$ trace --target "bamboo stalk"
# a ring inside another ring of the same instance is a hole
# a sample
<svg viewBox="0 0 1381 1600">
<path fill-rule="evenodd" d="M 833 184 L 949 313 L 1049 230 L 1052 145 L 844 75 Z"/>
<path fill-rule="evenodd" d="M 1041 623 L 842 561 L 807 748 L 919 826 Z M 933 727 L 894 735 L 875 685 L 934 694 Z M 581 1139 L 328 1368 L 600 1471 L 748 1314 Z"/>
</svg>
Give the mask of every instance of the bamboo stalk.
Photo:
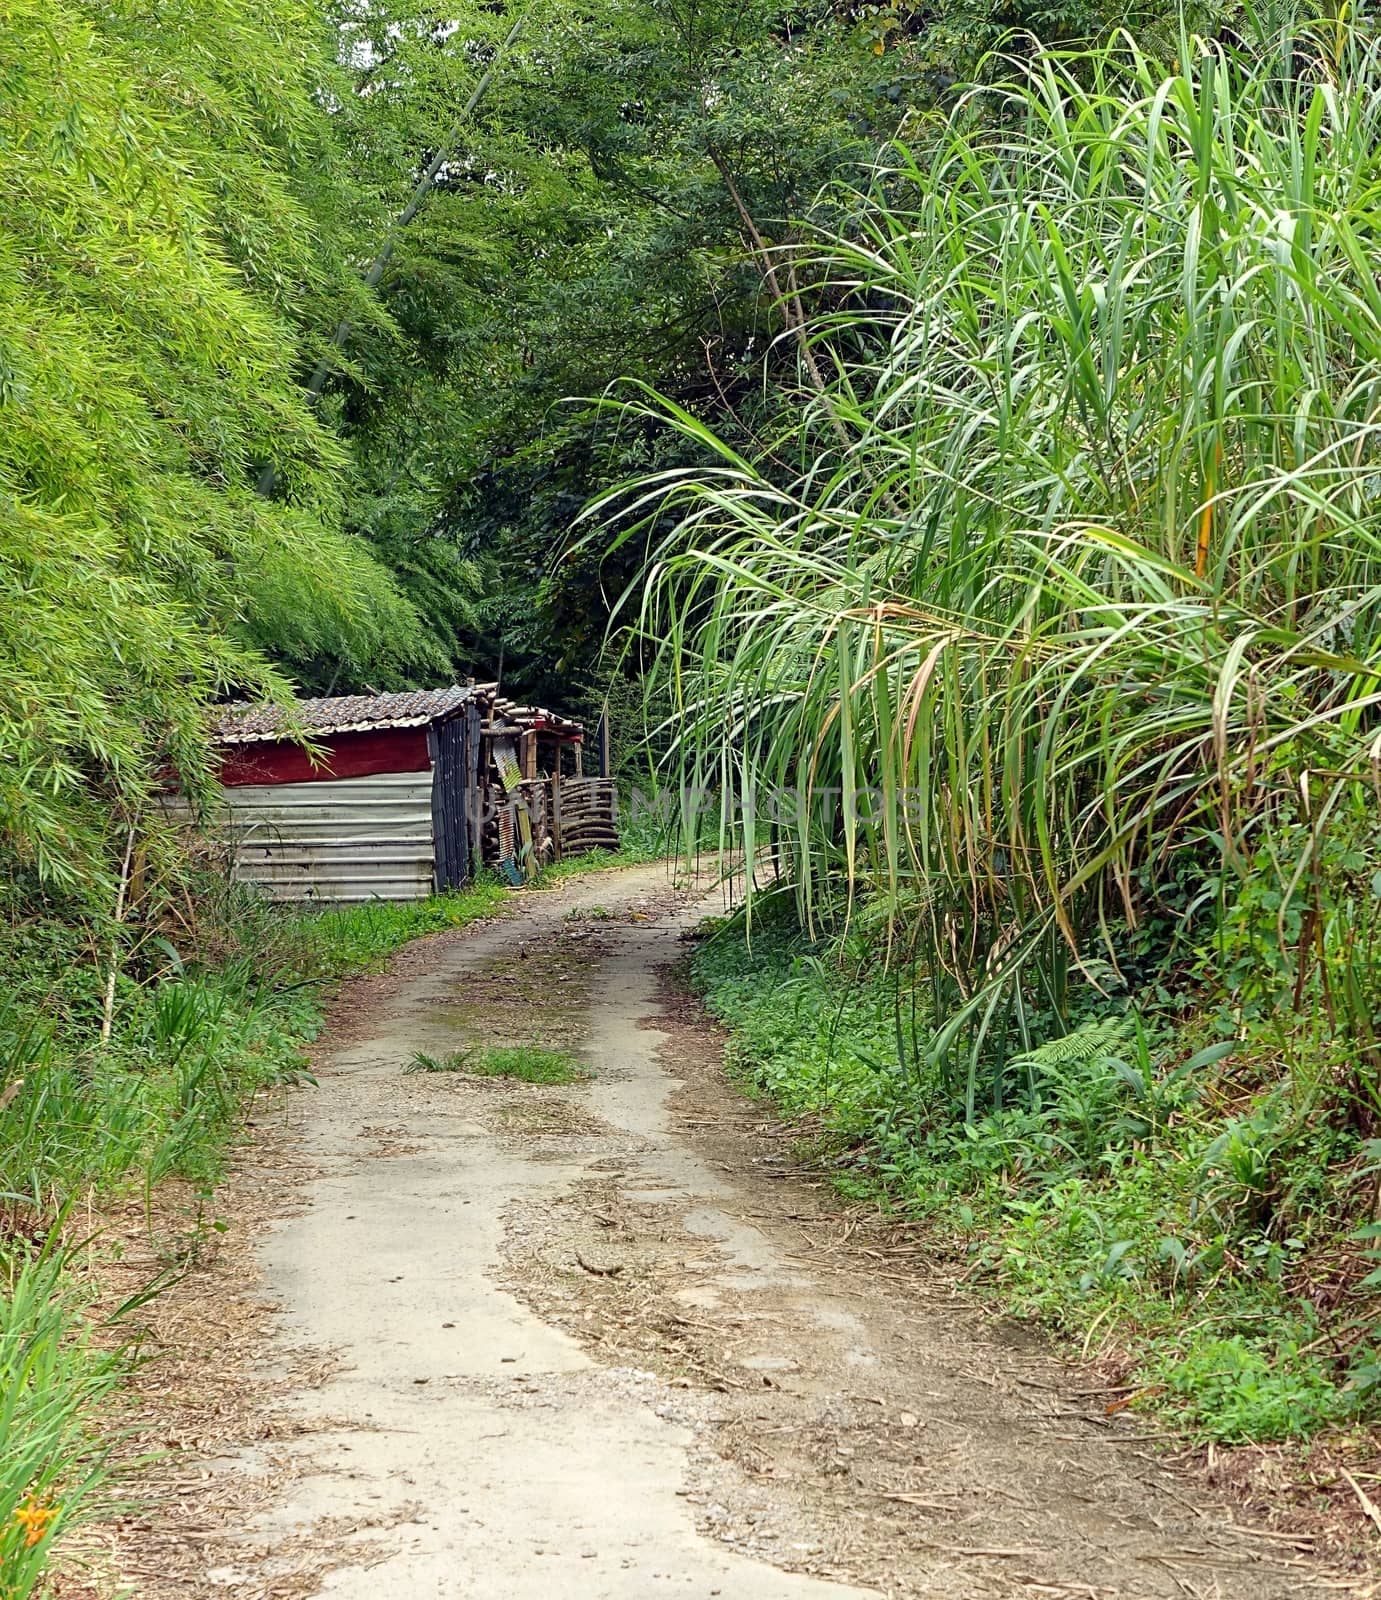
<svg viewBox="0 0 1381 1600">
<path fill-rule="evenodd" d="M 101 1046 L 107 1046 L 112 1036 L 116 986 L 119 967 L 120 939 L 118 932 L 112 939 L 108 971 L 104 991 L 100 1037 Z M 128 827 L 127 836 L 114 910 L 114 922 L 118 930 L 124 923 L 136 833 L 135 823 L 131 822 Z"/>
<path fill-rule="evenodd" d="M 365 288 L 377 288 L 403 230 L 412 222 L 433 187 L 442 168 L 451 157 L 469 119 L 488 93 L 500 64 L 518 37 L 524 18 L 521 14 L 514 21 L 507 35 L 420 179 L 408 203 L 392 224 L 381 246 L 364 277 Z M 316 404 L 336 363 L 334 357 L 347 343 L 353 328 L 349 318 L 342 318 L 334 331 L 326 353 L 322 356 L 307 386 L 308 402 Z M 263 467 L 256 489 L 261 497 L 268 498 L 273 494 L 276 483 L 276 469 L 271 461 Z"/>
</svg>

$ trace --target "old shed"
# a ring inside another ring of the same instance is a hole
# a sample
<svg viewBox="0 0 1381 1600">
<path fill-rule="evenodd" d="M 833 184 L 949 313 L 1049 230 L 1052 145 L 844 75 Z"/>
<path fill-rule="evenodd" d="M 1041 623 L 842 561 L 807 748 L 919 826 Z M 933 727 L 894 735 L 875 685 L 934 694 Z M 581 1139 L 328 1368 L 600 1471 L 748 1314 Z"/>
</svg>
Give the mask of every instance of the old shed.
<svg viewBox="0 0 1381 1600">
<path fill-rule="evenodd" d="M 615 788 L 608 774 L 607 739 L 600 738 L 600 775 L 584 775 L 581 723 L 545 708 L 517 705 L 489 685 L 466 684 L 435 690 L 300 700 L 289 715 L 279 707 L 241 703 L 221 707 L 213 728 L 225 801 L 217 829 L 229 846 L 233 874 L 279 900 L 336 902 L 415 899 L 465 883 L 481 862 L 496 868 L 515 885 L 532 880 L 542 860 L 618 846 Z"/>
<path fill-rule="evenodd" d="M 259 884 L 273 899 L 341 901 L 417 899 L 468 880 L 479 849 L 481 729 L 488 716 L 490 688 L 459 685 L 441 689 L 302 700 L 294 706 L 293 722 L 276 706 L 239 704 L 223 707 L 215 727 L 225 799 L 223 823 L 236 877 Z"/>
</svg>

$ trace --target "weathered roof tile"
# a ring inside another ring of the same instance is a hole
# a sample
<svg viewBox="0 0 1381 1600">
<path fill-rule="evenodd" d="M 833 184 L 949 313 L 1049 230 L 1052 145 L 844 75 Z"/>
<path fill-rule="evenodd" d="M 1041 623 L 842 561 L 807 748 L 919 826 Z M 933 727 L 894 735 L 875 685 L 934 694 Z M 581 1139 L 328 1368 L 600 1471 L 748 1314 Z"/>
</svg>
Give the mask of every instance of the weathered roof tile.
<svg viewBox="0 0 1381 1600">
<path fill-rule="evenodd" d="M 297 724 L 310 736 L 420 726 L 446 718 L 481 693 L 473 686 L 452 686 L 446 688 L 381 694 L 302 699 L 295 704 Z M 212 728 L 214 740 L 224 745 L 288 738 L 286 713 L 279 706 L 237 702 L 222 707 Z"/>
</svg>

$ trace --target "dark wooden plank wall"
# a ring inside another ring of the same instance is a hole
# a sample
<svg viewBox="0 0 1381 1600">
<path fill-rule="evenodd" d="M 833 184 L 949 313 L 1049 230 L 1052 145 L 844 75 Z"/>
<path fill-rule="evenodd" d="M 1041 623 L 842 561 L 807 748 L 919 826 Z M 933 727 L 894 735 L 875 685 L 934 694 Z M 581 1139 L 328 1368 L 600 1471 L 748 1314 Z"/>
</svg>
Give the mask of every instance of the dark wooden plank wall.
<svg viewBox="0 0 1381 1600">
<path fill-rule="evenodd" d="M 433 760 L 432 812 L 435 853 L 435 884 L 438 891 L 460 887 L 472 876 L 472 847 L 478 843 L 475 833 L 477 773 L 479 738 L 479 712 L 472 706 L 460 715 L 430 729 L 428 741 Z"/>
<path fill-rule="evenodd" d="M 481 730 L 483 719 L 480 707 L 472 703 L 465 712 L 465 821 L 466 825 L 465 846 L 468 877 L 482 866 L 481 834 L 484 786 L 487 776 L 484 766 L 484 750 Z"/>
</svg>

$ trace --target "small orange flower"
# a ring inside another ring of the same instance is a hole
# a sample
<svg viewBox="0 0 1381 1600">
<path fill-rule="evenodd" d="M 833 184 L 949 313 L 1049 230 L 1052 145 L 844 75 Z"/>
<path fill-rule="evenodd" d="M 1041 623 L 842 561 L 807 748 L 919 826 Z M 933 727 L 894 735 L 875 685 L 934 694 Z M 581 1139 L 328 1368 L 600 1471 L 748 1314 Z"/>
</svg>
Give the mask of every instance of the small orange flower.
<svg viewBox="0 0 1381 1600">
<path fill-rule="evenodd" d="M 34 1547 L 43 1539 L 51 1522 L 58 1516 L 59 1508 L 38 1503 L 31 1498 L 26 1504 L 15 1509 L 14 1518 L 26 1530 L 25 1547 Z"/>
</svg>

